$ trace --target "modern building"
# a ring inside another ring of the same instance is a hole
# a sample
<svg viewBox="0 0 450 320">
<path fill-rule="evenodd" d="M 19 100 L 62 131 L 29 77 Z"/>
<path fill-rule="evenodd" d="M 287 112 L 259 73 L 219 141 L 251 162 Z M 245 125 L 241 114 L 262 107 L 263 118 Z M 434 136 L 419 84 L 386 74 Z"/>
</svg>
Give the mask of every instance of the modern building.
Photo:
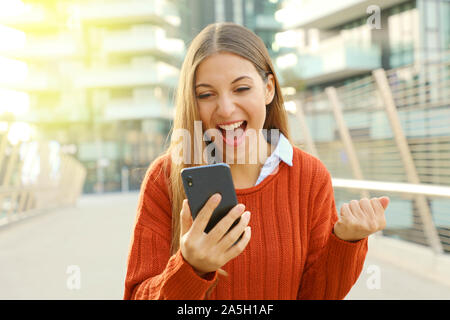
<svg viewBox="0 0 450 320">
<path fill-rule="evenodd" d="M 0 24 L 15 34 L 9 37 L 17 42 L 12 46 L 0 46 L 0 56 L 5 56 L 7 66 L 16 65 L 14 75 L 0 78 L 0 86 L 9 89 L 8 93 L 28 102 L 27 112 L 12 115 L 11 121 L 22 121 L 32 125 L 41 136 L 50 140 L 56 140 L 69 150 L 75 151 L 75 156 L 88 168 L 84 192 L 102 192 L 138 189 L 146 169 L 151 160 L 165 148 L 173 114 L 174 98 L 179 71 L 186 47 L 199 31 L 208 24 L 217 21 L 232 21 L 245 25 L 260 35 L 270 50 L 275 38 L 275 33 L 281 31 L 281 25 L 273 16 L 279 8 L 279 1 L 209 0 L 78 0 L 60 1 L 6 0 L 9 7 L 0 14 Z"/>
<path fill-rule="evenodd" d="M 275 19 L 275 12 L 280 8 L 283 1 L 273 0 L 184 0 L 176 2 L 180 5 L 182 17 L 182 29 L 184 33 L 183 37 L 188 42 L 202 29 L 210 23 L 227 21 L 237 23 L 243 25 L 252 30 L 263 40 L 270 53 L 272 53 L 272 45 L 275 40 L 275 34 L 282 31 L 282 24 Z"/>
<path fill-rule="evenodd" d="M 10 89 L 28 93 L 30 110 L 14 120 L 32 123 L 43 137 L 56 140 L 63 145 L 76 145 L 76 156 L 88 169 L 84 192 L 100 192 L 125 190 L 139 188 L 143 173 L 148 164 L 163 148 L 170 126 L 173 110 L 173 100 L 179 69 L 185 48 L 183 40 L 178 37 L 179 15 L 175 2 L 160 0 L 141 0 L 135 1 L 117 0 L 25 1 L 7 0 L 15 4 L 13 13 L 0 15 L 0 23 L 16 31 L 25 38 L 22 44 L 15 47 L 0 48 L 0 55 L 13 59 L 26 68 L 27 78 L 14 81 L 5 78 L 3 85 Z"/>
<path fill-rule="evenodd" d="M 18 99 L 26 100 L 27 111 L 1 116 L 10 121 L 22 121 L 32 125 L 37 133 L 47 139 L 57 141 L 69 150 L 88 168 L 84 192 L 101 192 L 139 189 L 145 170 L 152 159 L 165 148 L 173 114 L 174 98 L 179 71 L 186 47 L 195 35 L 208 24 L 217 21 L 232 21 L 246 25 L 262 37 L 269 49 L 275 38 L 275 33 L 281 31 L 281 24 L 275 20 L 274 14 L 279 7 L 278 1 L 208 0 L 182 0 L 178 1 L 162 0 L 82 0 L 58 1 L 8 0 L 8 8 L 0 16 L 0 25 L 12 32 L 13 45 L 0 46 L 0 56 L 4 56 L 5 65 L 14 66 L 11 76 L 0 78 L 0 86 Z"/>
<path fill-rule="evenodd" d="M 30 109 L 15 118 L 33 124 L 40 134 L 68 146 L 76 146 L 76 156 L 89 168 L 84 192 L 118 191 L 138 188 L 144 171 L 150 161 L 164 148 L 171 123 L 178 72 L 186 48 L 197 33 L 208 24 L 218 21 L 233 21 L 244 25 L 253 30 L 262 38 L 275 61 L 278 73 L 287 92 L 315 93 L 330 85 L 337 86 L 354 82 L 370 74 L 372 70 L 379 68 L 391 69 L 423 59 L 441 60 L 448 58 L 449 38 L 449 0 L 400 0 L 378 1 L 376 6 L 366 0 L 321 1 L 233 0 L 90 0 L 51 1 L 5 0 L 16 4 L 0 13 L 0 23 L 14 33 L 14 41 L 0 46 L 0 56 L 10 59 L 3 64 L 15 67 L 8 77 L 0 76 L 0 87 L 9 90 L 7 94 L 27 102 Z M 326 131 L 316 131 L 320 135 L 326 135 Z M 431 68 L 427 76 L 435 74 Z"/>
<path fill-rule="evenodd" d="M 314 91 L 328 86 L 348 83 L 368 74 L 373 70 L 378 68 L 391 69 L 410 64 L 416 61 L 442 61 L 448 58 L 448 52 L 450 48 L 450 2 L 446 0 L 385 0 L 376 2 L 365 0 L 344 0 L 337 3 L 331 0 L 315 1 L 311 0 L 293 1 L 283 1 L 284 7 L 276 13 L 276 18 L 283 22 L 284 32 L 277 34 L 277 47 L 278 65 L 281 71 L 286 85 L 297 85 L 300 79 L 306 88 Z"/>
<path fill-rule="evenodd" d="M 388 72 L 396 103 L 403 120 L 405 135 L 412 138 L 434 139 L 439 136 L 449 136 L 448 127 L 436 122 L 437 118 L 443 120 L 448 115 L 442 110 L 448 108 L 448 98 L 446 87 L 450 56 L 450 0 L 411 0 L 377 1 L 377 5 L 365 0 L 347 0 L 336 3 L 332 1 L 284 1 L 284 7 L 276 13 L 276 18 L 283 22 L 284 31 L 276 35 L 276 63 L 282 83 L 292 95 L 286 99 L 299 99 L 305 102 L 310 112 L 307 117 L 313 138 L 320 144 L 339 140 L 339 129 L 332 113 L 327 113 L 331 104 L 324 90 L 328 87 L 342 87 L 341 102 L 344 108 L 365 111 L 358 113 L 349 111 L 345 119 L 349 127 L 350 136 L 360 139 L 376 140 L 392 138 L 392 132 L 384 115 L 373 111 L 380 101 L 377 95 L 367 96 L 374 86 L 372 72 L 377 69 L 392 70 Z M 431 183 L 450 183 L 450 175 L 424 174 L 422 180 Z M 335 174 L 346 176 L 350 173 L 336 167 Z M 404 181 L 404 176 L 390 175 L 386 178 Z M 380 170 L 372 170 L 374 176 L 380 177 Z M 300 139 L 298 130 L 293 132 L 296 140 Z"/>
<path fill-rule="evenodd" d="M 327 1 L 302 0 L 298 1 L 285 1 L 283 8 L 276 13 L 276 18 L 283 23 L 284 31 L 276 35 L 276 62 L 286 93 L 287 106 L 298 114 L 290 116 L 295 143 L 304 144 L 306 135 L 297 128 L 307 127 L 318 155 L 335 178 L 434 185 L 450 185 L 450 172 L 448 168 L 450 153 L 450 102 L 449 97 L 450 57 L 450 0 L 357 0 Z M 450 251 L 448 238 L 450 201 L 419 195 L 412 197 L 407 195 L 397 196 L 394 192 L 391 196 L 390 211 L 386 216 L 387 227 L 383 234 L 431 246 L 437 251 Z M 359 191 L 335 188 L 337 208 L 343 202 L 363 197 Z M 298 125 L 299 107 L 302 111 L 303 125 Z M 373 191 L 371 196 L 380 196 L 384 193 Z"/>
</svg>

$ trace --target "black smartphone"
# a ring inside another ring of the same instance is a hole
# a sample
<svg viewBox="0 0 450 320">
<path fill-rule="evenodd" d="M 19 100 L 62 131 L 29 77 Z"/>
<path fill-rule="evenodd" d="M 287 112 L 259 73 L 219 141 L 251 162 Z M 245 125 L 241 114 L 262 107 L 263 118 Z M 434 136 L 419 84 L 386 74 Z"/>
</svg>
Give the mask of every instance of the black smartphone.
<svg viewBox="0 0 450 320">
<path fill-rule="evenodd" d="M 217 164 L 205 165 L 182 169 L 181 174 L 184 190 L 187 197 L 193 219 L 195 219 L 197 215 L 211 196 L 216 193 L 221 194 L 221 201 L 213 213 L 204 231 L 208 233 L 231 209 L 238 204 L 234 186 L 229 165 L 225 163 L 219 163 Z M 233 224 L 228 231 L 230 230 L 240 221 L 239 217 Z"/>
</svg>

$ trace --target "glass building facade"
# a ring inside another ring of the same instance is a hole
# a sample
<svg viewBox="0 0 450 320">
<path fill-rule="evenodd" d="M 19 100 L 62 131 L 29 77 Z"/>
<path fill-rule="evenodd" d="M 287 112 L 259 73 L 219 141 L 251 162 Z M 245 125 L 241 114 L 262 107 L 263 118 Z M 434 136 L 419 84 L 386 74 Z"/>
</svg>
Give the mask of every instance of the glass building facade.
<svg viewBox="0 0 450 320">
<path fill-rule="evenodd" d="M 358 80 L 367 75 L 373 70 L 379 68 L 390 69 L 400 67 L 424 60 L 441 61 L 448 59 L 448 53 L 450 49 L 449 34 L 450 1 L 444 0 L 407 0 L 398 2 L 394 5 L 381 8 L 379 14 L 380 28 L 374 28 L 368 21 L 368 15 L 363 7 L 342 14 L 329 8 L 317 22 L 312 22 L 304 18 L 305 22 L 291 23 L 292 27 L 288 32 L 296 32 L 301 34 L 301 44 L 289 50 L 285 47 L 279 47 L 274 55 L 282 57 L 287 52 L 292 52 L 298 56 L 297 68 L 300 72 L 292 77 L 294 81 L 302 80 L 306 87 L 312 91 L 316 92 L 330 85 L 340 85 Z M 337 53 L 342 50 L 346 60 L 340 66 Z M 319 11 L 318 5 L 311 7 L 306 7 L 307 3 L 311 6 L 313 2 L 303 1 L 306 10 L 315 8 Z M 327 61 L 332 61 L 335 69 L 327 68 Z M 311 10 L 311 16 L 320 14 Z M 332 22 L 326 23 L 320 20 L 327 19 Z M 367 1 L 360 1 L 362 7 Z"/>
<path fill-rule="evenodd" d="M 378 14 L 365 11 L 373 2 L 362 0 L 343 0 L 339 2 L 305 0 L 300 2 L 294 0 L 278 14 L 285 22 L 291 17 L 288 29 L 275 37 L 279 40 L 276 61 L 285 86 L 294 87 L 293 94 L 285 98 L 297 102 L 303 110 L 306 122 L 319 156 L 335 178 L 370 180 L 385 182 L 420 183 L 434 185 L 450 185 L 450 172 L 448 168 L 450 153 L 450 113 L 448 95 L 450 48 L 449 38 L 450 0 L 393 0 L 378 8 Z M 390 210 L 394 214 L 386 216 L 387 226 L 382 234 L 425 245 L 431 245 L 424 231 L 424 216 L 430 215 L 443 248 L 446 252 L 450 251 L 448 236 L 450 221 L 448 217 L 449 200 L 427 197 L 424 207 L 416 199 L 407 195 L 397 196 L 394 192 L 391 196 Z M 361 193 L 336 187 L 335 194 L 337 207 L 351 199 L 362 198 Z M 389 118 L 382 92 L 390 94 L 398 117 L 398 123 Z M 388 84 L 383 90 L 372 73 L 381 68 Z M 303 147 L 305 140 L 299 129 L 292 131 L 294 141 Z M 298 128 L 298 117 L 290 115 L 291 128 Z M 379 27 L 374 26 L 369 19 L 372 13 L 379 21 Z M 407 165 L 401 147 L 408 152 L 410 160 Z M 328 95 L 335 88 L 337 103 Z M 370 191 L 370 196 L 382 196 L 382 192 Z M 337 112 L 342 115 L 343 121 L 339 124 Z M 400 144 L 399 132 L 404 136 L 405 140 Z"/>
</svg>

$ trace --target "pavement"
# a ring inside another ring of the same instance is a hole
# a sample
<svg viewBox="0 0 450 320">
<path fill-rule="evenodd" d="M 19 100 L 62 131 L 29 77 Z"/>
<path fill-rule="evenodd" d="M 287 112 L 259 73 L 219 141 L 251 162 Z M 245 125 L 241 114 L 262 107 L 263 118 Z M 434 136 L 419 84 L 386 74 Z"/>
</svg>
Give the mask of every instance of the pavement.
<svg viewBox="0 0 450 320">
<path fill-rule="evenodd" d="M 42 299 L 46 300 L 59 299 L 101 299 L 107 300 L 122 299 L 126 267 L 126 262 L 137 206 L 138 192 L 97 195 L 85 195 L 80 198 L 76 207 L 56 210 L 40 214 L 0 228 L 0 299 Z M 371 255 L 369 250 L 362 273 L 346 299 L 399 299 L 404 300 L 427 299 L 450 299 L 450 286 L 438 282 L 411 271 L 399 267 Z"/>
</svg>

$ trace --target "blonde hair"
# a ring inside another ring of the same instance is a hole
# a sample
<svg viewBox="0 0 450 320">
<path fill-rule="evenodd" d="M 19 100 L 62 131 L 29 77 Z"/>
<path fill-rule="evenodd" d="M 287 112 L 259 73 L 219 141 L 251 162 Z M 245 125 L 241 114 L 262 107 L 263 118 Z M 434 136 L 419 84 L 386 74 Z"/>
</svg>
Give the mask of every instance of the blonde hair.
<svg viewBox="0 0 450 320">
<path fill-rule="evenodd" d="M 277 78 L 268 52 L 262 40 L 250 30 L 238 24 L 227 22 L 209 24 L 193 39 L 189 47 L 181 69 L 175 102 L 176 106 L 175 115 L 171 133 L 180 129 L 187 130 L 196 141 L 190 144 L 190 155 L 201 154 L 206 145 L 201 136 L 194 137 L 194 121 L 200 121 L 195 92 L 195 81 L 196 69 L 203 60 L 213 54 L 220 52 L 234 53 L 251 62 L 264 81 L 266 81 L 269 74 L 273 74 L 275 95 L 272 102 L 266 106 L 266 118 L 262 129 L 277 129 L 290 140 L 287 117 L 279 83 Z M 169 191 L 172 207 L 172 231 L 171 254 L 175 254 L 179 248 L 180 242 L 180 214 L 182 206 L 182 201 L 186 198 L 183 187 L 180 172 L 184 168 L 204 164 L 204 159 L 200 156 L 194 165 L 193 161 L 170 162 L 170 173 L 168 172 Z M 163 155 L 171 155 L 173 150 L 178 146 L 179 142 L 172 138 L 169 147 Z M 165 158 L 170 161 L 170 156 Z"/>
</svg>

